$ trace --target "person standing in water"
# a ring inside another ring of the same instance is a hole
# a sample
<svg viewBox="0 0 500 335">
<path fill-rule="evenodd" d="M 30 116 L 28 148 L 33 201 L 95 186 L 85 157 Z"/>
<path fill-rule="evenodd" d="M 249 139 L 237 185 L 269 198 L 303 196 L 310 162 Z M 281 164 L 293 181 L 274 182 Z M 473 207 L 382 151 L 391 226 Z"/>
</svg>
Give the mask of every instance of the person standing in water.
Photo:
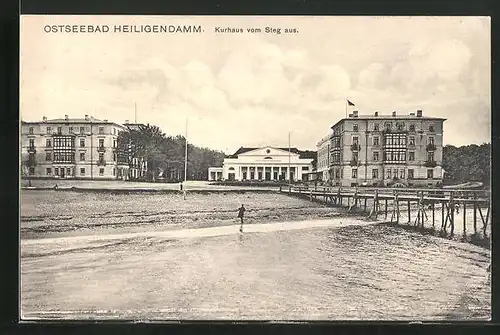
<svg viewBox="0 0 500 335">
<path fill-rule="evenodd" d="M 238 211 L 238 218 L 240 218 L 241 223 L 240 228 L 240 232 L 243 232 L 243 223 L 244 213 L 246 209 L 245 208 L 243 204 L 242 204 Z"/>
</svg>

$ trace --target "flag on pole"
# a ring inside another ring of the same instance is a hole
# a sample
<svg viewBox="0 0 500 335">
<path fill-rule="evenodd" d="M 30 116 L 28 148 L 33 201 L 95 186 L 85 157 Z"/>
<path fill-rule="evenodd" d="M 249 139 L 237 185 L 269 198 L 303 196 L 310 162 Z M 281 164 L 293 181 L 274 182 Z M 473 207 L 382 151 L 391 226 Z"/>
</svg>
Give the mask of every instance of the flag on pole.
<svg viewBox="0 0 500 335">
<path fill-rule="evenodd" d="M 354 106 L 356 105 L 347 99 L 347 102 L 349 106 Z"/>
</svg>

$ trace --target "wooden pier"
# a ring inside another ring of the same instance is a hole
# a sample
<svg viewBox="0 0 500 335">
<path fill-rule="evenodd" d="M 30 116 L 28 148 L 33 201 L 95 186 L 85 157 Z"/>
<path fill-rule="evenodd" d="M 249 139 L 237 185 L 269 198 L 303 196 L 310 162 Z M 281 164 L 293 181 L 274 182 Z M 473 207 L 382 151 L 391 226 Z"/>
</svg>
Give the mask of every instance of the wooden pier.
<svg viewBox="0 0 500 335">
<path fill-rule="evenodd" d="M 441 225 L 439 229 L 442 234 L 452 236 L 456 235 L 455 226 L 460 209 L 462 213 L 462 234 L 465 238 L 467 235 L 480 236 L 487 239 L 488 224 L 490 224 L 491 198 L 489 190 L 453 189 L 435 189 L 425 188 L 419 189 L 409 188 L 329 187 L 319 186 L 315 187 L 293 186 L 280 187 L 280 192 L 299 197 L 305 197 L 312 201 L 319 201 L 331 206 L 347 208 L 347 212 L 354 212 L 366 215 L 371 219 L 377 219 L 382 215 L 384 222 L 403 223 L 422 228 L 431 228 L 436 229 L 436 213 L 441 207 Z M 472 212 L 472 231 L 467 231 L 467 216 Z M 406 209 L 404 213 L 407 217 L 407 222 L 402 222 L 402 212 Z"/>
</svg>

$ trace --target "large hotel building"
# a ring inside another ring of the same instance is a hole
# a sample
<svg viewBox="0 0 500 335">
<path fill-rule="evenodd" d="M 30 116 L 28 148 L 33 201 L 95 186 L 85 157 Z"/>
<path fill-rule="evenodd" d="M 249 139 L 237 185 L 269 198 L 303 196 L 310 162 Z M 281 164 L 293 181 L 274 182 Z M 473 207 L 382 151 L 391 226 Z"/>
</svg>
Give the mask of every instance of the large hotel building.
<svg viewBox="0 0 500 335">
<path fill-rule="evenodd" d="M 342 186 L 386 186 L 397 183 L 407 186 L 433 186 L 442 182 L 443 126 L 445 119 L 434 117 L 423 117 L 421 109 L 407 115 L 399 115 L 395 112 L 390 115 L 379 115 L 377 111 L 372 115 L 359 115 L 356 110 L 346 118 L 341 120 L 331 127 L 332 132 L 317 143 L 318 157 L 317 174 L 318 178 L 324 181 L 330 181 L 333 185 Z"/>
<path fill-rule="evenodd" d="M 127 131 L 137 125 L 127 123 L 122 125 L 106 120 L 99 120 L 87 115 L 83 118 L 69 118 L 66 114 L 65 118 L 48 120 L 45 116 L 41 122 L 21 122 L 21 162 L 24 175 L 37 178 L 50 178 L 105 179 L 139 179 L 145 175 L 147 167 L 146 163 L 139 159 L 130 156 L 128 150 L 119 150 L 117 143 L 119 132 Z"/>
</svg>

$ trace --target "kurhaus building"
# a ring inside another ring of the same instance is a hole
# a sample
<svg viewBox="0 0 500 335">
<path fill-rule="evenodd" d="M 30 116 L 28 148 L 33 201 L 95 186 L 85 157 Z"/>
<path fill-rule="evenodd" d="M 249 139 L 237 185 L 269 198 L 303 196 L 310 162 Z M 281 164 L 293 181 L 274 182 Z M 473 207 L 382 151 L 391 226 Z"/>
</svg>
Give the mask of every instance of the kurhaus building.
<svg viewBox="0 0 500 335">
<path fill-rule="evenodd" d="M 346 118 L 341 120 L 331 127 L 332 132 L 329 137 L 318 142 L 318 163 L 322 162 L 318 170 L 320 178 L 324 181 L 330 181 L 333 185 L 350 186 L 364 185 L 375 186 L 386 186 L 397 183 L 407 186 L 433 186 L 442 182 L 443 172 L 442 166 L 443 144 L 443 126 L 445 119 L 436 117 L 423 117 L 421 109 L 407 115 L 399 115 L 395 112 L 390 115 L 379 115 L 378 111 L 371 115 L 359 115 L 356 110 Z"/>
<path fill-rule="evenodd" d="M 315 153 L 310 151 L 301 151 L 296 148 L 276 148 L 272 147 L 252 148 L 246 148 L 242 147 L 233 154 L 224 159 L 222 167 L 210 167 L 208 175 L 209 180 L 231 180 L 243 181 L 250 180 L 269 181 L 290 180 L 294 181 L 307 180 L 309 174 L 312 172 Z"/>
<path fill-rule="evenodd" d="M 41 122 L 21 122 L 21 161 L 23 169 L 25 175 L 37 178 L 68 178 L 91 179 L 133 179 L 145 171 L 144 163 L 130 157 L 128 150 L 118 150 L 117 142 L 119 133 L 130 129 L 126 126 L 104 120 L 96 119 L 87 115 L 83 118 L 69 118 L 66 114 L 63 119 L 56 119 L 48 120 L 45 116 Z"/>
</svg>

